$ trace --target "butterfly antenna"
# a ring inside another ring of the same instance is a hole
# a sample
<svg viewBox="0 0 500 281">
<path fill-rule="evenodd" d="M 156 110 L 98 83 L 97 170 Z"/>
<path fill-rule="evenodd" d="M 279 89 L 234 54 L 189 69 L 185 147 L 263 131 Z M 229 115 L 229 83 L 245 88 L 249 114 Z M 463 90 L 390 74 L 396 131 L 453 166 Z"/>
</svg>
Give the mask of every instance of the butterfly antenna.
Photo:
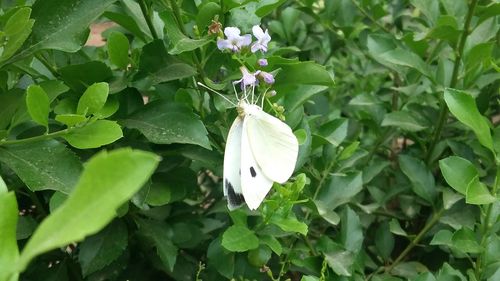
<svg viewBox="0 0 500 281">
<path fill-rule="evenodd" d="M 239 98 L 238 95 L 235 85 L 239 82 L 235 81 L 233 82 L 232 83 L 232 84 L 235 96 L 238 101 L 241 99 Z"/>
<path fill-rule="evenodd" d="M 198 85 L 203 87 L 208 90 L 218 95 L 231 104 L 236 107 L 237 107 L 237 104 L 236 104 L 232 101 L 220 93 L 213 89 L 207 86 L 200 82 L 197 82 Z"/>
</svg>

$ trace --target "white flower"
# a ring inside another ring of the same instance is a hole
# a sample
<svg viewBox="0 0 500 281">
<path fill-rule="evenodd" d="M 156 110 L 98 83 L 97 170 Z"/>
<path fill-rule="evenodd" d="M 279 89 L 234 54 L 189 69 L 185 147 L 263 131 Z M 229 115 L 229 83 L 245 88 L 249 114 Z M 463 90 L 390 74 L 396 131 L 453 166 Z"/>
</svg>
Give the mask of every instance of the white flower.
<svg viewBox="0 0 500 281">
<path fill-rule="evenodd" d="M 246 67 L 243 66 L 239 68 L 242 73 L 242 77 L 241 79 L 234 82 L 235 83 L 241 83 L 242 90 L 248 86 L 255 86 L 258 82 L 257 78 L 255 77 L 261 72 L 259 71 L 258 71 L 254 73 L 250 73 Z"/>
<path fill-rule="evenodd" d="M 218 49 L 222 50 L 226 50 L 226 49 L 230 50 L 234 52 L 238 52 L 242 47 L 247 46 L 251 44 L 252 39 L 250 34 L 247 34 L 242 36 L 240 35 L 241 31 L 237 28 L 235 27 L 226 27 L 224 30 L 224 34 L 226 35 L 227 39 L 222 39 L 222 38 L 217 41 L 217 45 Z"/>
<path fill-rule="evenodd" d="M 270 35 L 268 34 L 268 30 L 266 29 L 265 33 L 260 26 L 256 25 L 252 27 L 252 31 L 254 36 L 257 40 L 251 47 L 251 51 L 254 53 L 260 50 L 263 52 L 267 52 L 267 46 L 271 39 Z"/>
</svg>

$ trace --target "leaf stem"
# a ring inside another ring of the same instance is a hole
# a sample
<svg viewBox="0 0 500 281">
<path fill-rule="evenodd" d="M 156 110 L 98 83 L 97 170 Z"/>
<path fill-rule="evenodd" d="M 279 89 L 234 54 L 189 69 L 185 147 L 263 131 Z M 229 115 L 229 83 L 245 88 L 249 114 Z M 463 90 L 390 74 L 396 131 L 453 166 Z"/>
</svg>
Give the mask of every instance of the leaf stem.
<svg viewBox="0 0 500 281">
<path fill-rule="evenodd" d="M 71 129 L 69 128 L 66 129 L 51 133 L 32 137 L 28 138 L 12 140 L 6 140 L 0 141 L 0 146 L 5 146 L 9 145 L 22 144 L 39 141 L 59 137 L 65 135 L 69 133 Z"/>
<path fill-rule="evenodd" d="M 469 29 L 472 18 L 477 4 L 477 0 L 472 0 L 468 12 L 461 37 L 457 48 L 451 80 L 449 87 L 455 88 L 458 81 L 458 75 L 461 61 L 466 40 L 469 34 Z M 426 159 L 426 163 L 429 164 L 436 145 L 440 138 L 442 130 L 447 119 L 448 111 L 447 107 L 444 101 L 441 98 L 440 111 L 437 125 L 432 138 L 431 144 L 427 152 Z"/>
<path fill-rule="evenodd" d="M 432 218 L 416 236 L 410 243 L 401 253 L 392 264 L 387 267 L 386 268 L 386 273 L 390 273 L 407 255 L 420 241 L 427 232 L 438 222 L 442 215 L 444 211 L 444 208 L 442 208 L 437 212 L 436 212 Z"/>
<path fill-rule="evenodd" d="M 151 14 L 150 16 L 149 10 L 145 2 L 145 0 L 138 0 L 139 3 L 141 11 L 145 19 L 152 36 L 155 40 L 159 38 L 157 34 L 151 19 Z"/>
</svg>

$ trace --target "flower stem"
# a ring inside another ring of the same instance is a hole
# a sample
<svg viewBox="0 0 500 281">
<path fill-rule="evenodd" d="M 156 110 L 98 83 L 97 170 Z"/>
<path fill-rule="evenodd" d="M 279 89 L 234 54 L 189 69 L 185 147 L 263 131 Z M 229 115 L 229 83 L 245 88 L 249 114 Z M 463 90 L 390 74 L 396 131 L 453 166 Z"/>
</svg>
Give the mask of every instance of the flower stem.
<svg viewBox="0 0 500 281">
<path fill-rule="evenodd" d="M 454 88 L 458 81 L 458 76 L 465 43 L 470 31 L 469 30 L 470 24 L 477 4 L 477 0 L 472 0 L 468 12 L 461 37 L 457 48 L 451 80 L 449 87 Z M 448 111 L 445 101 L 441 100 L 439 117 L 438 119 L 438 123 L 435 129 L 432 139 L 431 144 L 427 152 L 426 159 L 426 163 L 429 163 L 430 161 L 436 145 L 440 138 L 442 130 L 447 119 Z"/>
</svg>

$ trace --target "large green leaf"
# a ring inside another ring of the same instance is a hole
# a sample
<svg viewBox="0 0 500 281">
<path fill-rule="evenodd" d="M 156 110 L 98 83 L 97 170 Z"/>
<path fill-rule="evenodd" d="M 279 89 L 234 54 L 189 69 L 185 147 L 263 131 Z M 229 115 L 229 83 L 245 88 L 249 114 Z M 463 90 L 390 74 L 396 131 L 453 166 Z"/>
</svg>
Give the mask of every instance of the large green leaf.
<svg viewBox="0 0 500 281">
<path fill-rule="evenodd" d="M 33 143 L 13 145 L 4 147 L 0 147 L 0 161 L 10 168 L 20 177 L 30 190 L 34 191 L 47 189 L 56 190 L 67 194 L 71 191 L 82 169 L 80 161 L 76 155 L 59 142 L 54 140 Z"/>
<path fill-rule="evenodd" d="M 489 125 L 483 116 L 479 112 L 473 97 L 465 92 L 455 89 L 447 88 L 444 92 L 444 99 L 451 113 L 461 122 L 473 130 L 480 143 L 484 146 L 493 151 L 493 143 Z"/>
<path fill-rule="evenodd" d="M 23 270 L 34 257 L 48 251 L 82 239 L 97 232 L 101 229 L 115 217 L 117 208 L 131 198 L 134 193 L 138 191 L 154 171 L 160 159 L 152 153 L 128 149 L 120 149 L 111 152 L 103 151 L 94 156 L 86 163 L 85 168 L 75 188 L 66 201 L 42 222 L 26 245 L 21 254 L 18 269 Z"/>
<path fill-rule="evenodd" d="M 183 104 L 160 100 L 148 104 L 142 109 L 121 122 L 125 127 L 129 128 L 138 129 L 151 142 L 160 144 L 181 143 L 195 144 L 210 149 L 210 144 L 207 135 L 208 134 L 203 124 L 193 112 L 190 108 Z"/>
<path fill-rule="evenodd" d="M 0 269 L 0 280 L 11 280 L 12 276 L 16 275 L 15 270 L 14 272 L 15 265 L 19 257 L 19 252 L 16 237 L 16 227 L 18 219 L 18 208 L 15 193 L 11 192 L 5 192 L 0 190 L 0 246 Z"/>
<path fill-rule="evenodd" d="M 432 205 L 437 194 L 435 185 L 435 181 L 433 175 L 427 168 L 424 163 L 420 160 L 407 155 L 399 155 L 399 161 L 400 167 L 402 171 L 409 179 L 412 185 L 413 191 L 419 196 L 428 202 Z"/>
<path fill-rule="evenodd" d="M 75 52 L 83 46 L 87 38 L 89 32 L 88 27 L 92 21 L 102 14 L 109 5 L 117 0 L 88 0 L 84 1 L 76 0 L 67 0 L 63 1 L 55 0 L 45 0 L 43 1 L 36 1 L 32 7 L 32 12 L 31 17 L 35 20 L 30 38 L 26 42 L 24 49 L 23 49 L 11 58 L 11 60 L 17 60 L 23 58 L 43 49 L 54 49 L 69 52 Z"/>
</svg>

